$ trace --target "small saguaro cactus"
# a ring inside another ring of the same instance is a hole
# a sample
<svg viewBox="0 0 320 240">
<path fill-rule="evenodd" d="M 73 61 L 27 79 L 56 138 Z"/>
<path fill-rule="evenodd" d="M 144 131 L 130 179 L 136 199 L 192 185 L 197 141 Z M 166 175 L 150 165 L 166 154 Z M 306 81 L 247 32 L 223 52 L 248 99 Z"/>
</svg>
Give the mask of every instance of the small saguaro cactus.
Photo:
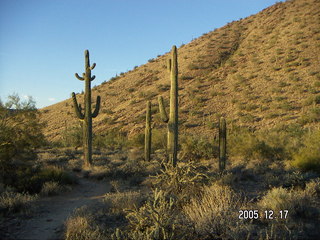
<svg viewBox="0 0 320 240">
<path fill-rule="evenodd" d="M 161 116 L 162 121 L 169 124 L 168 126 L 167 149 L 169 160 L 175 168 L 177 162 L 178 140 L 178 67 L 177 54 L 177 50 L 176 46 L 172 46 L 172 56 L 168 60 L 168 69 L 170 73 L 171 82 L 170 95 L 170 109 L 169 118 L 165 110 L 162 96 L 160 96 L 158 100 L 159 102 L 159 108 Z"/>
<path fill-rule="evenodd" d="M 146 161 L 150 161 L 151 159 L 151 139 L 152 135 L 151 120 L 151 105 L 150 101 L 147 102 L 146 113 L 146 119 L 145 136 L 145 159 Z"/>
<path fill-rule="evenodd" d="M 98 115 L 100 107 L 100 96 L 97 96 L 96 102 L 96 106 L 94 111 L 92 114 L 91 107 L 91 81 L 95 79 L 94 74 L 91 78 L 91 70 L 95 69 L 96 64 L 94 63 L 90 67 L 89 51 L 85 49 L 85 72 L 81 78 L 76 72 L 75 74 L 76 78 L 80 80 L 85 82 L 84 103 L 84 114 L 81 105 L 77 103 L 76 95 L 73 91 L 72 95 L 75 112 L 78 118 L 83 121 L 82 128 L 83 126 L 83 142 L 84 160 L 86 166 L 90 167 L 92 163 L 92 118 L 94 118 Z"/>
<path fill-rule="evenodd" d="M 226 147 L 227 141 L 226 137 L 227 133 L 226 126 L 226 122 L 225 118 L 221 117 L 220 119 L 219 126 L 219 168 L 220 172 L 224 171 L 226 166 Z"/>
</svg>

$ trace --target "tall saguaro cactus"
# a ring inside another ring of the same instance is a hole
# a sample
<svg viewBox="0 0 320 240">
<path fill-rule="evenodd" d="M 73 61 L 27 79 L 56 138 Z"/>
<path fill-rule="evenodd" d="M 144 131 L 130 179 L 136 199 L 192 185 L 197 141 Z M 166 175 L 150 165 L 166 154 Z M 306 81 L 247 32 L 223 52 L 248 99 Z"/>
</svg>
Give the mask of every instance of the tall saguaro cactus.
<svg viewBox="0 0 320 240">
<path fill-rule="evenodd" d="M 76 78 L 80 80 L 85 82 L 84 103 L 84 114 L 82 111 L 81 104 L 78 104 L 77 101 L 76 96 L 74 92 L 72 94 L 73 101 L 76 114 L 79 119 L 83 120 L 83 142 L 84 160 L 86 166 L 90 167 L 92 163 L 92 118 L 94 118 L 98 115 L 100 107 L 100 100 L 102 99 L 98 95 L 96 101 L 96 106 L 94 111 L 92 114 L 91 107 L 91 83 L 95 78 L 94 74 L 91 78 L 91 70 L 95 69 L 96 64 L 94 63 L 90 67 L 89 51 L 85 49 L 85 72 L 81 78 L 76 72 L 75 74 Z"/>
<path fill-rule="evenodd" d="M 147 102 L 146 113 L 146 119 L 145 136 L 145 159 L 146 161 L 150 161 L 151 159 L 151 139 L 152 135 L 151 120 L 151 105 L 150 101 Z"/>
<path fill-rule="evenodd" d="M 227 141 L 226 137 L 227 133 L 226 128 L 226 122 L 225 118 L 221 117 L 220 119 L 219 126 L 219 168 L 220 172 L 224 171 L 225 170 L 226 162 L 226 147 Z"/>
<path fill-rule="evenodd" d="M 176 46 L 172 46 L 172 55 L 170 59 L 168 59 L 168 69 L 170 73 L 171 82 L 170 95 L 170 109 L 169 118 L 165 110 L 163 102 L 163 98 L 160 96 L 158 100 L 159 102 L 159 108 L 162 120 L 166 123 L 168 123 L 168 129 L 167 148 L 169 160 L 175 167 L 177 162 L 178 140 L 178 67 L 177 54 L 177 50 Z"/>
</svg>

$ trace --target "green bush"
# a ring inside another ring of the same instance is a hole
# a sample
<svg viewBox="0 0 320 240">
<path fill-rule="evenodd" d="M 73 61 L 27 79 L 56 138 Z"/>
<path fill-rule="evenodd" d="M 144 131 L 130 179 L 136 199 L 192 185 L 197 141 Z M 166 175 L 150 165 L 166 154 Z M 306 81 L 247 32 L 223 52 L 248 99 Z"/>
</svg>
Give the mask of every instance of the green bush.
<svg viewBox="0 0 320 240">
<path fill-rule="evenodd" d="M 78 126 L 74 126 L 70 128 L 67 128 L 62 134 L 62 142 L 63 146 L 70 147 L 75 147 L 82 146 L 83 141 L 82 138 L 83 135 L 82 128 L 79 124 Z"/>
<path fill-rule="evenodd" d="M 152 129 L 152 150 L 154 151 L 158 149 L 166 149 L 167 145 L 167 133 L 166 129 Z"/>
<path fill-rule="evenodd" d="M 15 157 L 20 157 L 30 152 L 35 148 L 40 146 L 45 143 L 44 136 L 42 133 L 43 126 L 45 125 L 40 123 L 39 118 L 39 113 L 35 107 L 35 103 L 31 97 L 26 101 L 22 102 L 18 95 L 12 95 L 8 97 L 8 101 L 4 104 L 0 101 L 0 153 L 1 165 L 11 160 Z"/>
<path fill-rule="evenodd" d="M 19 192 L 27 192 L 31 194 L 38 193 L 40 192 L 43 186 L 47 182 L 54 181 L 61 185 L 72 184 L 77 182 L 76 178 L 68 173 L 64 170 L 60 168 L 56 167 L 34 168 L 27 166 L 22 167 L 18 167 L 12 175 L 8 176 L 8 174 L 4 180 L 4 185 L 10 186 L 14 188 Z"/>
<path fill-rule="evenodd" d="M 248 130 L 240 130 L 230 135 L 228 143 L 228 149 L 230 150 L 230 154 L 234 156 L 240 156 L 249 159 L 278 159 L 278 152 L 283 150 L 278 147 L 273 147 L 266 143 L 267 142 L 263 139 L 256 133 L 249 132 Z"/>
<path fill-rule="evenodd" d="M 39 117 L 39 113 L 35 107 L 35 103 L 30 96 L 27 101 L 21 101 L 18 95 L 14 94 L 8 97 L 8 101 L 5 103 L 0 102 L 0 174 L 1 182 L 4 182 L 7 178 L 12 179 L 12 176 L 16 175 L 16 172 L 21 169 L 31 165 L 30 162 L 36 159 L 35 149 L 45 144 L 45 139 L 42 131 L 44 124 L 40 123 Z"/>
<path fill-rule="evenodd" d="M 320 130 L 315 131 L 315 132 L 308 134 L 304 137 L 304 146 L 300 148 L 298 152 L 293 156 L 293 165 L 299 168 L 304 171 L 315 171 L 320 173 L 320 150 L 319 146 L 320 138 Z"/>
<path fill-rule="evenodd" d="M 209 159 L 215 157 L 217 157 L 218 150 L 218 146 L 217 145 L 213 143 L 213 139 L 210 141 L 208 138 L 196 136 L 185 136 L 181 138 L 181 153 L 182 151 L 184 157 L 190 160 L 193 160 L 202 158 Z"/>
<path fill-rule="evenodd" d="M 134 135 L 130 141 L 131 145 L 136 147 L 143 148 L 144 148 L 145 135 L 144 133 L 140 133 L 135 135 Z"/>
<path fill-rule="evenodd" d="M 93 138 L 93 146 L 99 148 L 105 148 L 113 150 L 117 149 L 121 149 L 120 150 L 124 148 L 128 145 L 128 141 L 127 134 L 123 132 L 121 132 L 117 129 L 112 129 L 114 130 L 111 130 L 102 135 L 95 135 Z"/>
</svg>

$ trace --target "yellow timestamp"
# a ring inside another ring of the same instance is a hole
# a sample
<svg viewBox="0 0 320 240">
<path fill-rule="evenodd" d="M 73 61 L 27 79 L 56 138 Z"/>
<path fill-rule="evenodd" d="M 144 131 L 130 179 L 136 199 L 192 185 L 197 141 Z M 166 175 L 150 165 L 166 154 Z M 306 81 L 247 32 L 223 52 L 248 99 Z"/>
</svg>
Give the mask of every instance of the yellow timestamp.
<svg viewBox="0 0 320 240">
<path fill-rule="evenodd" d="M 269 210 L 262 211 L 256 210 L 239 210 L 239 213 L 238 218 L 241 219 L 249 219 L 247 220 L 256 219 L 265 219 L 269 220 L 278 219 L 287 219 L 289 211 L 287 210 L 281 210 L 277 211 Z"/>
</svg>

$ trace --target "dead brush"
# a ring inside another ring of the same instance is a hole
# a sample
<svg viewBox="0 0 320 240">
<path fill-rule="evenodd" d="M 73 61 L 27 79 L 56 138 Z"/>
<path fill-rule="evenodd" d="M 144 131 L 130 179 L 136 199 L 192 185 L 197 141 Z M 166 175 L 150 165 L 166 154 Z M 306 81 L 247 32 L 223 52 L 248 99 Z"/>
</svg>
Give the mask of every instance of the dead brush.
<svg viewBox="0 0 320 240">
<path fill-rule="evenodd" d="M 209 178 L 205 173 L 201 172 L 196 164 L 192 162 L 189 162 L 184 164 L 180 163 L 174 168 L 171 163 L 162 163 L 163 167 L 160 173 L 155 176 L 153 176 L 154 180 L 154 186 L 165 190 L 169 194 L 176 196 L 178 199 L 183 200 L 181 199 L 187 200 L 194 194 L 198 193 L 200 186 L 206 183 Z"/>
<path fill-rule="evenodd" d="M 142 207 L 131 210 L 127 210 L 127 214 L 126 218 L 128 219 L 130 227 L 130 231 L 126 233 L 120 233 L 119 229 L 117 229 L 113 237 L 117 239 L 114 237 L 122 235 L 122 238 L 125 234 L 127 239 L 185 239 L 186 231 L 182 230 L 186 230 L 179 220 L 180 215 L 176 204 L 176 200 L 172 197 L 171 197 L 164 191 L 156 188 L 149 199 Z"/>
<path fill-rule="evenodd" d="M 242 222 L 234 223 L 234 219 L 237 219 L 237 214 L 239 209 L 244 206 L 245 201 L 240 195 L 235 193 L 229 186 L 222 185 L 215 183 L 210 186 L 206 186 L 202 189 L 202 193 L 197 196 L 193 197 L 189 203 L 183 206 L 182 212 L 193 225 L 196 233 L 199 235 L 209 236 L 214 239 L 222 237 L 222 239 L 232 239 L 236 236 L 240 237 L 234 239 L 241 239 L 240 235 L 242 234 L 239 227 Z"/>
</svg>

